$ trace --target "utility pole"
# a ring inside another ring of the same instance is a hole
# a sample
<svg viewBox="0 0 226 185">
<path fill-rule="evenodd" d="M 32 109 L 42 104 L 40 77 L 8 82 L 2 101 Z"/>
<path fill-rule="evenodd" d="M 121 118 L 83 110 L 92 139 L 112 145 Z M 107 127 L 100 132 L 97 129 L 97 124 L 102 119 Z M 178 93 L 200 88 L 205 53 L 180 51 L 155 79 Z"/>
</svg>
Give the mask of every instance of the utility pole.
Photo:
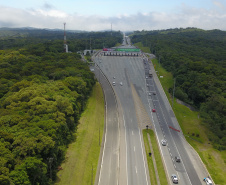
<svg viewBox="0 0 226 185">
<path fill-rule="evenodd" d="M 50 178 L 52 181 L 52 172 L 51 165 L 52 167 L 53 158 L 51 157 L 49 158 L 48 159 L 50 172 Z"/>
<path fill-rule="evenodd" d="M 157 61 L 159 61 L 157 69 L 159 75 L 160 62 L 160 58 L 161 59 L 159 55 L 159 60 Z"/>
<path fill-rule="evenodd" d="M 175 89 L 176 77 L 174 80 L 174 85 L 173 94 L 172 107 L 173 109 L 174 101 L 174 97 Z"/>
<path fill-rule="evenodd" d="M 66 30 L 65 29 L 66 23 L 64 23 L 64 50 L 67 54 L 68 52 L 68 46 L 66 40 Z"/>
<path fill-rule="evenodd" d="M 93 163 L 92 165 L 91 178 L 91 185 L 93 185 Z"/>
<path fill-rule="evenodd" d="M 90 37 L 90 51 L 91 49 L 91 35 Z"/>
</svg>

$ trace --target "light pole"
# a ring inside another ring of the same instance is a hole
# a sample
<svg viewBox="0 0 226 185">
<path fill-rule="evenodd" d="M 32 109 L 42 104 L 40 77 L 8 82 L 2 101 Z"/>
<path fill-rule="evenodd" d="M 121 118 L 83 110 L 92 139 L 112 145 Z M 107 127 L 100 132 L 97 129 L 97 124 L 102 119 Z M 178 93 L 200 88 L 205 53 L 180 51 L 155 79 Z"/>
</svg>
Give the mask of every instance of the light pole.
<svg viewBox="0 0 226 185">
<path fill-rule="evenodd" d="M 50 178 L 52 181 L 52 172 L 51 167 L 53 160 L 53 158 L 51 157 L 49 158 L 48 159 L 50 172 Z"/>
<path fill-rule="evenodd" d="M 175 89 L 176 77 L 174 80 L 174 85 L 173 94 L 172 107 L 173 108 L 174 103 L 174 99 Z"/>
</svg>

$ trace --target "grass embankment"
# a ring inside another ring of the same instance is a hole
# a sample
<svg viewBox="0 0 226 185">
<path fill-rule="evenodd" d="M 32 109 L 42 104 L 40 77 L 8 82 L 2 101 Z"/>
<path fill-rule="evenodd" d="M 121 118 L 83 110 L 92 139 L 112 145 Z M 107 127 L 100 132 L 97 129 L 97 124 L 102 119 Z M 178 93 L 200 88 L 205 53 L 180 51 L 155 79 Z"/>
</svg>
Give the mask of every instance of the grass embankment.
<svg viewBox="0 0 226 185">
<path fill-rule="evenodd" d="M 144 53 L 151 53 L 150 48 L 148 47 L 144 47 L 141 42 L 137 42 L 139 43 L 135 43 L 134 46 L 136 46 L 141 49 Z"/>
<path fill-rule="evenodd" d="M 168 184 L 161 157 L 157 142 L 155 135 L 153 131 L 149 129 L 150 130 L 143 130 L 143 135 L 145 148 L 147 159 L 149 170 L 149 174 L 151 182 L 151 184 L 157 184 L 156 175 L 154 168 L 154 166 L 152 158 L 153 154 L 152 156 L 149 156 L 149 152 L 151 152 L 151 151 L 148 139 L 148 134 L 150 137 L 150 138 L 156 163 L 158 173 L 160 182 L 161 185 L 166 185 Z"/>
<path fill-rule="evenodd" d="M 90 97 L 88 101 L 86 109 L 82 115 L 80 121 L 79 119 L 79 124 L 76 135 L 76 141 L 70 144 L 67 151 L 66 158 L 62 166 L 63 170 L 59 171 L 57 175 L 57 179 L 56 185 L 72 185 L 76 184 L 81 185 L 94 184 L 100 151 L 100 145 L 101 145 L 104 126 L 104 100 L 102 90 L 99 84 L 96 84 Z"/>
<path fill-rule="evenodd" d="M 221 185 L 226 184 L 226 164 L 225 166 L 226 160 L 226 151 L 219 151 L 213 148 L 210 141 L 208 139 L 208 134 L 212 134 L 204 125 L 203 121 L 199 117 L 199 112 L 192 111 L 185 106 L 178 103 L 174 99 L 173 109 L 182 130 L 187 140 L 193 147 L 198 153 L 202 160 L 206 166 L 211 176 L 216 184 Z M 160 78 L 160 81 L 166 94 L 172 107 L 172 98 L 168 91 L 169 87 L 173 87 L 174 80 L 172 74 L 168 72 L 163 68 L 159 65 L 158 60 L 154 59 L 152 61 L 157 71 L 159 76 L 163 76 L 163 78 Z"/>
<path fill-rule="evenodd" d="M 122 45 L 121 43 L 118 43 L 114 46 L 117 47 L 118 47 Z"/>
</svg>

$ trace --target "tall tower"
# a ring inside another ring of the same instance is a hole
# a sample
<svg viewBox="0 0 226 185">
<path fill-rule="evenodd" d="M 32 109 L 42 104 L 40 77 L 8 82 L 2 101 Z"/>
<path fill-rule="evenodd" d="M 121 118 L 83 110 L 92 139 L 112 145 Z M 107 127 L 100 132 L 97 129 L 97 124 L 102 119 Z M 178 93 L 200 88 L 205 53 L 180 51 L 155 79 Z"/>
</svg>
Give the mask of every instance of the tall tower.
<svg viewBox="0 0 226 185">
<path fill-rule="evenodd" d="M 66 42 L 66 32 L 65 27 L 66 23 L 64 23 L 64 50 L 67 54 L 68 52 L 68 46 Z"/>
</svg>

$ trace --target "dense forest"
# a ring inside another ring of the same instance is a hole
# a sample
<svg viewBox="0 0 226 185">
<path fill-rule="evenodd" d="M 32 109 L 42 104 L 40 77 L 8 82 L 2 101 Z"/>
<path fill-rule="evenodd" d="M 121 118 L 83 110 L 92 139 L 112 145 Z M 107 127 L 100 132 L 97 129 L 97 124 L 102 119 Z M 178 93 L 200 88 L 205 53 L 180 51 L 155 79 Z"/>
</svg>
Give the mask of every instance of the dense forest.
<svg viewBox="0 0 226 185">
<path fill-rule="evenodd" d="M 133 33 L 132 40 L 133 43 L 140 42 L 145 46 L 150 48 L 151 52 L 156 55 L 162 65 L 166 70 L 171 72 L 176 80 L 175 96 L 179 99 L 187 103 L 200 110 L 200 114 L 204 120 L 205 124 L 214 134 L 209 135 L 209 139 L 213 142 L 215 148 L 222 150 L 226 150 L 226 32 L 218 30 L 205 31 L 203 30 L 192 28 L 188 28 L 186 29 L 173 29 L 157 31 L 137 31 Z M 173 86 L 168 92 L 172 93 Z"/>
<path fill-rule="evenodd" d="M 51 37 L 56 32 L 45 31 L 42 36 L 36 29 L 37 35 L 27 34 L 22 33 L 3 36 L 0 39 L 0 185 L 25 185 L 52 184 L 55 178 L 58 167 L 64 158 L 66 149 L 69 143 L 76 139 L 75 134 L 79 119 L 82 112 L 85 108 L 87 100 L 95 83 L 94 74 L 90 72 L 88 64 L 83 62 L 76 51 L 87 48 L 85 41 L 90 42 L 90 37 L 99 49 L 103 47 L 102 43 L 108 44 L 109 47 L 113 46 L 122 40 L 122 35 L 118 32 L 113 32 L 114 38 L 109 32 L 85 33 L 76 33 L 68 43 L 71 48 L 72 53 L 63 53 L 63 32 L 61 32 L 61 39 Z"/>
<path fill-rule="evenodd" d="M 64 36 L 64 32 L 61 30 L 56 31 L 46 30 L 45 29 L 41 30 L 31 29 L 33 30 L 27 29 L 0 29 L 0 50 L 8 49 L 11 48 L 28 47 L 32 44 L 36 44 L 45 43 L 40 49 L 46 49 L 51 52 L 62 52 L 62 47 Z M 107 32 L 66 32 L 67 43 L 70 51 L 75 52 L 86 49 L 100 49 L 104 47 L 113 47 L 117 43 L 122 43 L 122 35 L 120 31 L 115 32 L 115 31 L 110 32 L 106 31 Z M 38 46 L 33 46 L 36 47 Z"/>
</svg>

